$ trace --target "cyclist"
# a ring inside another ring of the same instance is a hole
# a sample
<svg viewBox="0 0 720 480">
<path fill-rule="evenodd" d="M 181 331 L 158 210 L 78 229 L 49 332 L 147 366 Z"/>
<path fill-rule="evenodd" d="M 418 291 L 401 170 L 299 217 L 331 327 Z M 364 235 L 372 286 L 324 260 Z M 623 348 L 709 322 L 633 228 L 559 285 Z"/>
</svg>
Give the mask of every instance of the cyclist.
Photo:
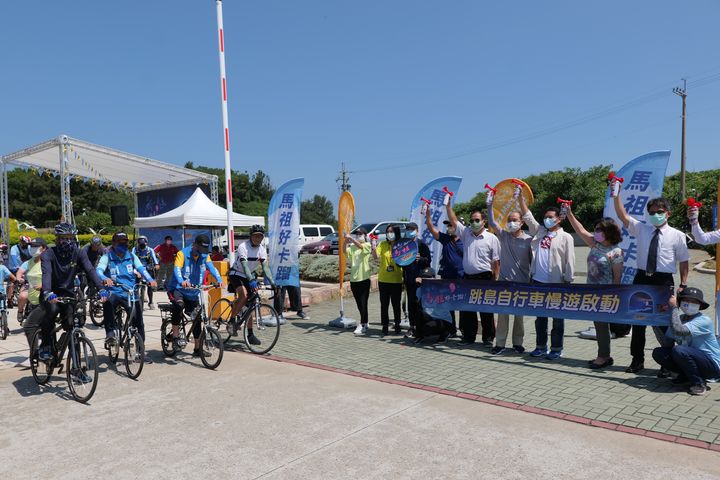
<svg viewBox="0 0 720 480">
<path fill-rule="evenodd" d="M 63 222 L 55 226 L 54 231 L 56 239 L 55 246 L 47 249 L 41 256 L 42 282 L 42 290 L 40 302 L 40 306 L 32 311 L 25 324 L 26 329 L 42 328 L 41 345 L 37 357 L 42 361 L 50 360 L 53 356 L 48 347 L 53 331 L 54 319 L 62 313 L 63 323 L 63 329 L 69 330 L 73 327 L 64 320 L 73 316 L 75 306 L 71 304 L 60 304 L 57 299 L 59 296 L 68 297 L 74 297 L 75 282 L 79 272 L 83 271 L 95 287 L 99 289 L 103 300 L 109 295 L 102 287 L 101 281 L 87 256 L 77 245 L 76 241 L 77 229 L 73 224 Z M 73 372 L 81 382 L 88 383 L 93 380 L 83 372 Z"/>
<path fill-rule="evenodd" d="M 9 283 L 8 290 L 10 290 L 10 285 L 17 281 L 15 275 L 11 273 L 9 269 L 4 265 L 0 265 L 0 296 L 6 296 L 6 308 L 10 308 L 7 305 L 9 301 L 6 295 L 5 283 L 6 279 L 9 279 L 11 283 Z"/>
<path fill-rule="evenodd" d="M 0 243 L 0 264 L 5 265 L 7 265 L 8 261 L 8 248 L 7 244 L 3 243 Z"/>
<path fill-rule="evenodd" d="M 132 253 L 137 256 L 151 278 L 155 279 L 156 272 L 160 267 L 157 255 L 153 249 L 148 246 L 148 241 L 147 237 L 143 235 L 138 237 L 137 246 L 133 248 Z M 150 310 L 154 309 L 153 298 L 153 289 L 147 289 L 148 299 L 148 307 Z M 144 301 L 144 298 L 139 300 Z"/>
<path fill-rule="evenodd" d="M 82 249 L 95 269 L 99 260 L 105 253 L 106 249 L 103 245 L 101 237 L 96 235 L 92 238 L 91 242 Z M 88 285 L 85 275 L 80 274 L 81 289 L 85 291 L 88 298 L 91 298 L 95 293 L 96 288 L 92 285 Z"/>
<path fill-rule="evenodd" d="M 254 273 L 260 263 L 265 279 L 275 288 L 267 259 L 267 252 L 262 243 L 265 231 L 263 225 L 251 225 L 250 230 L 250 238 L 239 244 L 236 250 L 236 257 L 228 276 L 229 290 L 235 293 L 237 299 L 233 304 L 231 315 L 233 317 L 237 316 L 246 304 L 249 298 L 258 288 Z M 254 345 L 260 345 L 260 340 L 254 335 L 252 326 L 248 323 L 248 341 Z"/>
<path fill-rule="evenodd" d="M 25 262 L 33 258 L 28 249 L 31 239 L 26 236 L 21 236 L 18 243 L 11 247 L 9 255 L 8 268 L 13 275 L 16 275 L 18 268 Z M 13 308 L 13 301 L 15 286 L 13 282 L 8 285 L 8 295 L 7 308 Z"/>
<path fill-rule="evenodd" d="M 168 340 L 176 344 L 180 347 L 185 347 L 184 340 L 180 338 L 179 331 L 183 310 L 190 315 L 199 304 L 199 296 L 201 292 L 190 287 L 201 284 L 204 278 L 206 270 L 210 272 L 218 284 L 223 287 L 222 277 L 213 264 L 209 256 L 210 241 L 207 235 L 201 234 L 195 238 L 193 245 L 180 250 L 175 257 L 174 271 L 167 283 L 167 289 L 168 297 L 173 305 L 172 320 L 172 332 Z M 194 345 L 193 356 L 200 356 L 201 351 L 199 338 L 201 331 L 199 321 L 192 333 L 194 338 Z"/>
<path fill-rule="evenodd" d="M 23 288 L 18 299 L 18 313 L 17 318 L 20 323 L 28 303 L 34 307 L 39 304 L 42 278 L 40 256 L 47 248 L 47 243 L 41 236 L 32 240 L 29 245 L 29 251 L 32 256 L 31 260 L 26 261 L 19 267 L 16 277 L 19 283 L 23 284 Z M 34 331 L 28 332 L 28 341 L 30 341 Z"/>
<path fill-rule="evenodd" d="M 158 285 L 142 264 L 139 258 L 134 254 L 128 251 L 129 238 L 125 232 L 118 232 L 112 236 L 112 245 L 100 259 L 96 268 L 96 272 L 111 294 L 103 306 L 104 320 L 106 335 L 106 348 L 113 346 L 117 340 L 114 335 L 115 323 L 115 309 L 117 305 L 121 305 L 129 313 L 131 309 L 128 292 L 117 284 L 130 288 L 134 288 L 136 283 L 136 271 L 142 275 L 153 288 Z M 142 339 L 145 340 L 144 322 L 141 309 L 139 305 L 135 309 L 135 316 L 132 320 Z M 146 355 L 145 359 L 146 363 L 152 363 L 151 359 Z"/>
</svg>

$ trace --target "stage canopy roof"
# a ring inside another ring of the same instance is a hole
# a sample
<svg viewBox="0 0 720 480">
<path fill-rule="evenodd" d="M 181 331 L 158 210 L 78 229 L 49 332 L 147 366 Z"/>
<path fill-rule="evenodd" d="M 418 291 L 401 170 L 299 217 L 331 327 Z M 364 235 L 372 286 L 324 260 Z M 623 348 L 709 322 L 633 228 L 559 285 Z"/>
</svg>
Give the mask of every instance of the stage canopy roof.
<svg viewBox="0 0 720 480">
<path fill-rule="evenodd" d="M 227 210 L 213 203 L 198 186 L 193 194 L 185 203 L 174 209 L 162 214 L 150 217 L 136 217 L 134 223 L 135 228 L 153 228 L 189 226 L 216 227 L 227 227 Z M 233 213 L 233 222 L 234 226 L 244 227 L 256 224 L 265 225 L 264 216 L 251 216 Z"/>
<path fill-rule="evenodd" d="M 136 192 L 164 187 L 203 183 L 208 184 L 217 182 L 217 176 L 208 174 L 152 159 L 98 145 L 62 135 L 44 142 L 3 156 L 1 161 L 5 164 L 59 173 L 67 178 L 87 179 L 98 183 Z"/>
</svg>

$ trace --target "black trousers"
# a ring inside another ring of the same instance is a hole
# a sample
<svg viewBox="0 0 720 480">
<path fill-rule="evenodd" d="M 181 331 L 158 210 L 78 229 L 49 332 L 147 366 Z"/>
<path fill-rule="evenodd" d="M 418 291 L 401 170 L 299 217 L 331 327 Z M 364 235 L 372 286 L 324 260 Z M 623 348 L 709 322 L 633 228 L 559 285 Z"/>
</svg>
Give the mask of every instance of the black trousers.
<svg viewBox="0 0 720 480">
<path fill-rule="evenodd" d="M 392 304 L 395 325 L 399 326 L 401 319 L 401 309 L 402 287 L 402 283 L 394 283 L 378 282 L 381 310 L 381 322 L 383 326 L 388 326 L 389 322 L 389 306 Z"/>
<path fill-rule="evenodd" d="M 644 270 L 638 270 L 633 280 L 633 284 L 640 285 L 664 285 L 670 287 L 674 286 L 673 274 L 660 272 L 657 272 L 652 275 L 648 275 Z M 646 339 L 646 326 L 641 326 L 633 325 L 631 339 L 631 354 L 634 361 L 640 362 L 644 362 Z M 663 334 L 664 334 L 668 327 L 658 327 Z"/>
<path fill-rule="evenodd" d="M 417 297 L 417 284 L 413 283 L 411 284 L 405 284 L 405 287 L 407 296 L 408 318 L 410 325 L 416 330 L 416 334 L 418 337 L 423 336 L 419 333 L 422 329 L 422 316 Z"/>
<path fill-rule="evenodd" d="M 350 282 L 351 290 L 355 299 L 356 303 L 361 319 L 361 324 L 368 324 L 368 303 L 371 283 L 369 278 L 367 280 L 356 282 Z"/>
<path fill-rule="evenodd" d="M 302 305 L 301 291 L 300 287 L 292 286 L 282 286 L 280 290 L 275 296 L 274 301 L 274 308 L 278 314 L 282 314 L 285 309 L 285 295 L 287 294 L 289 299 L 290 307 L 289 311 L 301 312 L 303 310 Z"/>
<path fill-rule="evenodd" d="M 463 336 L 463 341 L 473 343 L 475 342 L 478 330 L 477 312 L 465 311 L 461 311 L 459 317 L 460 326 Z M 495 337 L 495 331 L 494 314 L 489 312 L 480 312 L 480 320 L 482 328 L 482 342 L 493 342 Z M 492 272 L 481 272 L 483 273 L 463 276 L 466 279 L 473 279 L 492 280 Z"/>
</svg>

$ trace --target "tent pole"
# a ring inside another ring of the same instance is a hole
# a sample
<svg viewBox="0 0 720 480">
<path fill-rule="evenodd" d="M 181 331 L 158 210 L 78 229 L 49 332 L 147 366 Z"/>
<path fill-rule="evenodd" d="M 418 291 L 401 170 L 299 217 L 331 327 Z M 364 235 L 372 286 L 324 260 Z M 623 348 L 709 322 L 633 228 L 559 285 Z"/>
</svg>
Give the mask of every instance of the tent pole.
<svg viewBox="0 0 720 480">
<path fill-rule="evenodd" d="M 0 179 L 0 205 L 2 212 L 2 240 L 5 244 L 9 244 L 9 211 L 7 186 L 7 164 L 2 160 L 2 179 Z"/>
<path fill-rule="evenodd" d="M 227 99 L 227 87 L 225 67 L 225 53 L 222 2 L 221 0 L 216 0 L 216 6 L 217 20 L 220 73 L 222 114 L 223 121 L 225 172 L 226 200 L 227 218 L 227 232 L 229 251 L 229 260 L 231 264 L 234 260 L 234 253 L 235 247 L 234 243 L 233 212 L 232 189 L 230 152 Z"/>
</svg>

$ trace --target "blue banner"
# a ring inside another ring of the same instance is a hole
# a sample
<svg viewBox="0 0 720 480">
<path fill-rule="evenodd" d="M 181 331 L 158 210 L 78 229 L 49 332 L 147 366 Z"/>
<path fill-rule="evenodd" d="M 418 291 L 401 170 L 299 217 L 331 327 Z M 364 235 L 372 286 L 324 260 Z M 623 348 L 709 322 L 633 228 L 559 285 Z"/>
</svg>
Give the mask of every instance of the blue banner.
<svg viewBox="0 0 720 480">
<path fill-rule="evenodd" d="M 304 178 L 297 178 L 287 182 L 277 189 L 270 202 L 268 212 L 268 220 L 269 230 L 267 235 L 269 264 L 275 283 L 280 286 L 300 286 L 299 263 L 299 240 L 300 208 L 304 183 Z"/>
<path fill-rule="evenodd" d="M 628 215 L 646 224 L 647 218 L 647 203 L 654 198 L 661 197 L 662 193 L 665 175 L 671 151 L 659 151 L 645 154 L 630 161 L 617 172 L 616 176 L 624 178 L 621 189 L 621 198 Z M 619 220 L 615 212 L 613 201 L 608 188 L 606 195 L 604 216 L 613 218 L 621 228 L 623 237 L 620 247 L 624 253 L 624 267 L 622 279 L 622 284 L 631 284 L 637 270 L 637 243 L 635 237 L 630 235 Z"/>
<path fill-rule="evenodd" d="M 670 326 L 671 316 L 667 306 L 671 291 L 668 287 L 643 285 L 531 284 L 477 280 L 423 280 L 421 301 L 428 314 L 451 311 L 474 311 L 548 317 L 650 326 Z"/>
<path fill-rule="evenodd" d="M 431 202 L 428 206 L 431 214 L 431 219 L 433 224 L 438 231 L 445 232 L 445 227 L 442 222 L 447 220 L 447 213 L 444 205 L 444 201 L 446 194 L 443 190 L 443 186 L 455 194 L 450 200 L 453 206 L 461 184 L 462 177 L 451 176 L 453 177 L 441 177 L 431 181 L 421 188 L 414 198 L 411 205 L 410 220 L 419 226 L 418 236 L 424 243 L 428 245 L 431 251 L 432 259 L 431 266 L 438 273 L 442 249 L 442 245 L 434 240 L 433 236 L 426 227 L 426 221 L 425 214 L 421 213 L 423 205 L 427 205 L 423 198 Z"/>
</svg>

